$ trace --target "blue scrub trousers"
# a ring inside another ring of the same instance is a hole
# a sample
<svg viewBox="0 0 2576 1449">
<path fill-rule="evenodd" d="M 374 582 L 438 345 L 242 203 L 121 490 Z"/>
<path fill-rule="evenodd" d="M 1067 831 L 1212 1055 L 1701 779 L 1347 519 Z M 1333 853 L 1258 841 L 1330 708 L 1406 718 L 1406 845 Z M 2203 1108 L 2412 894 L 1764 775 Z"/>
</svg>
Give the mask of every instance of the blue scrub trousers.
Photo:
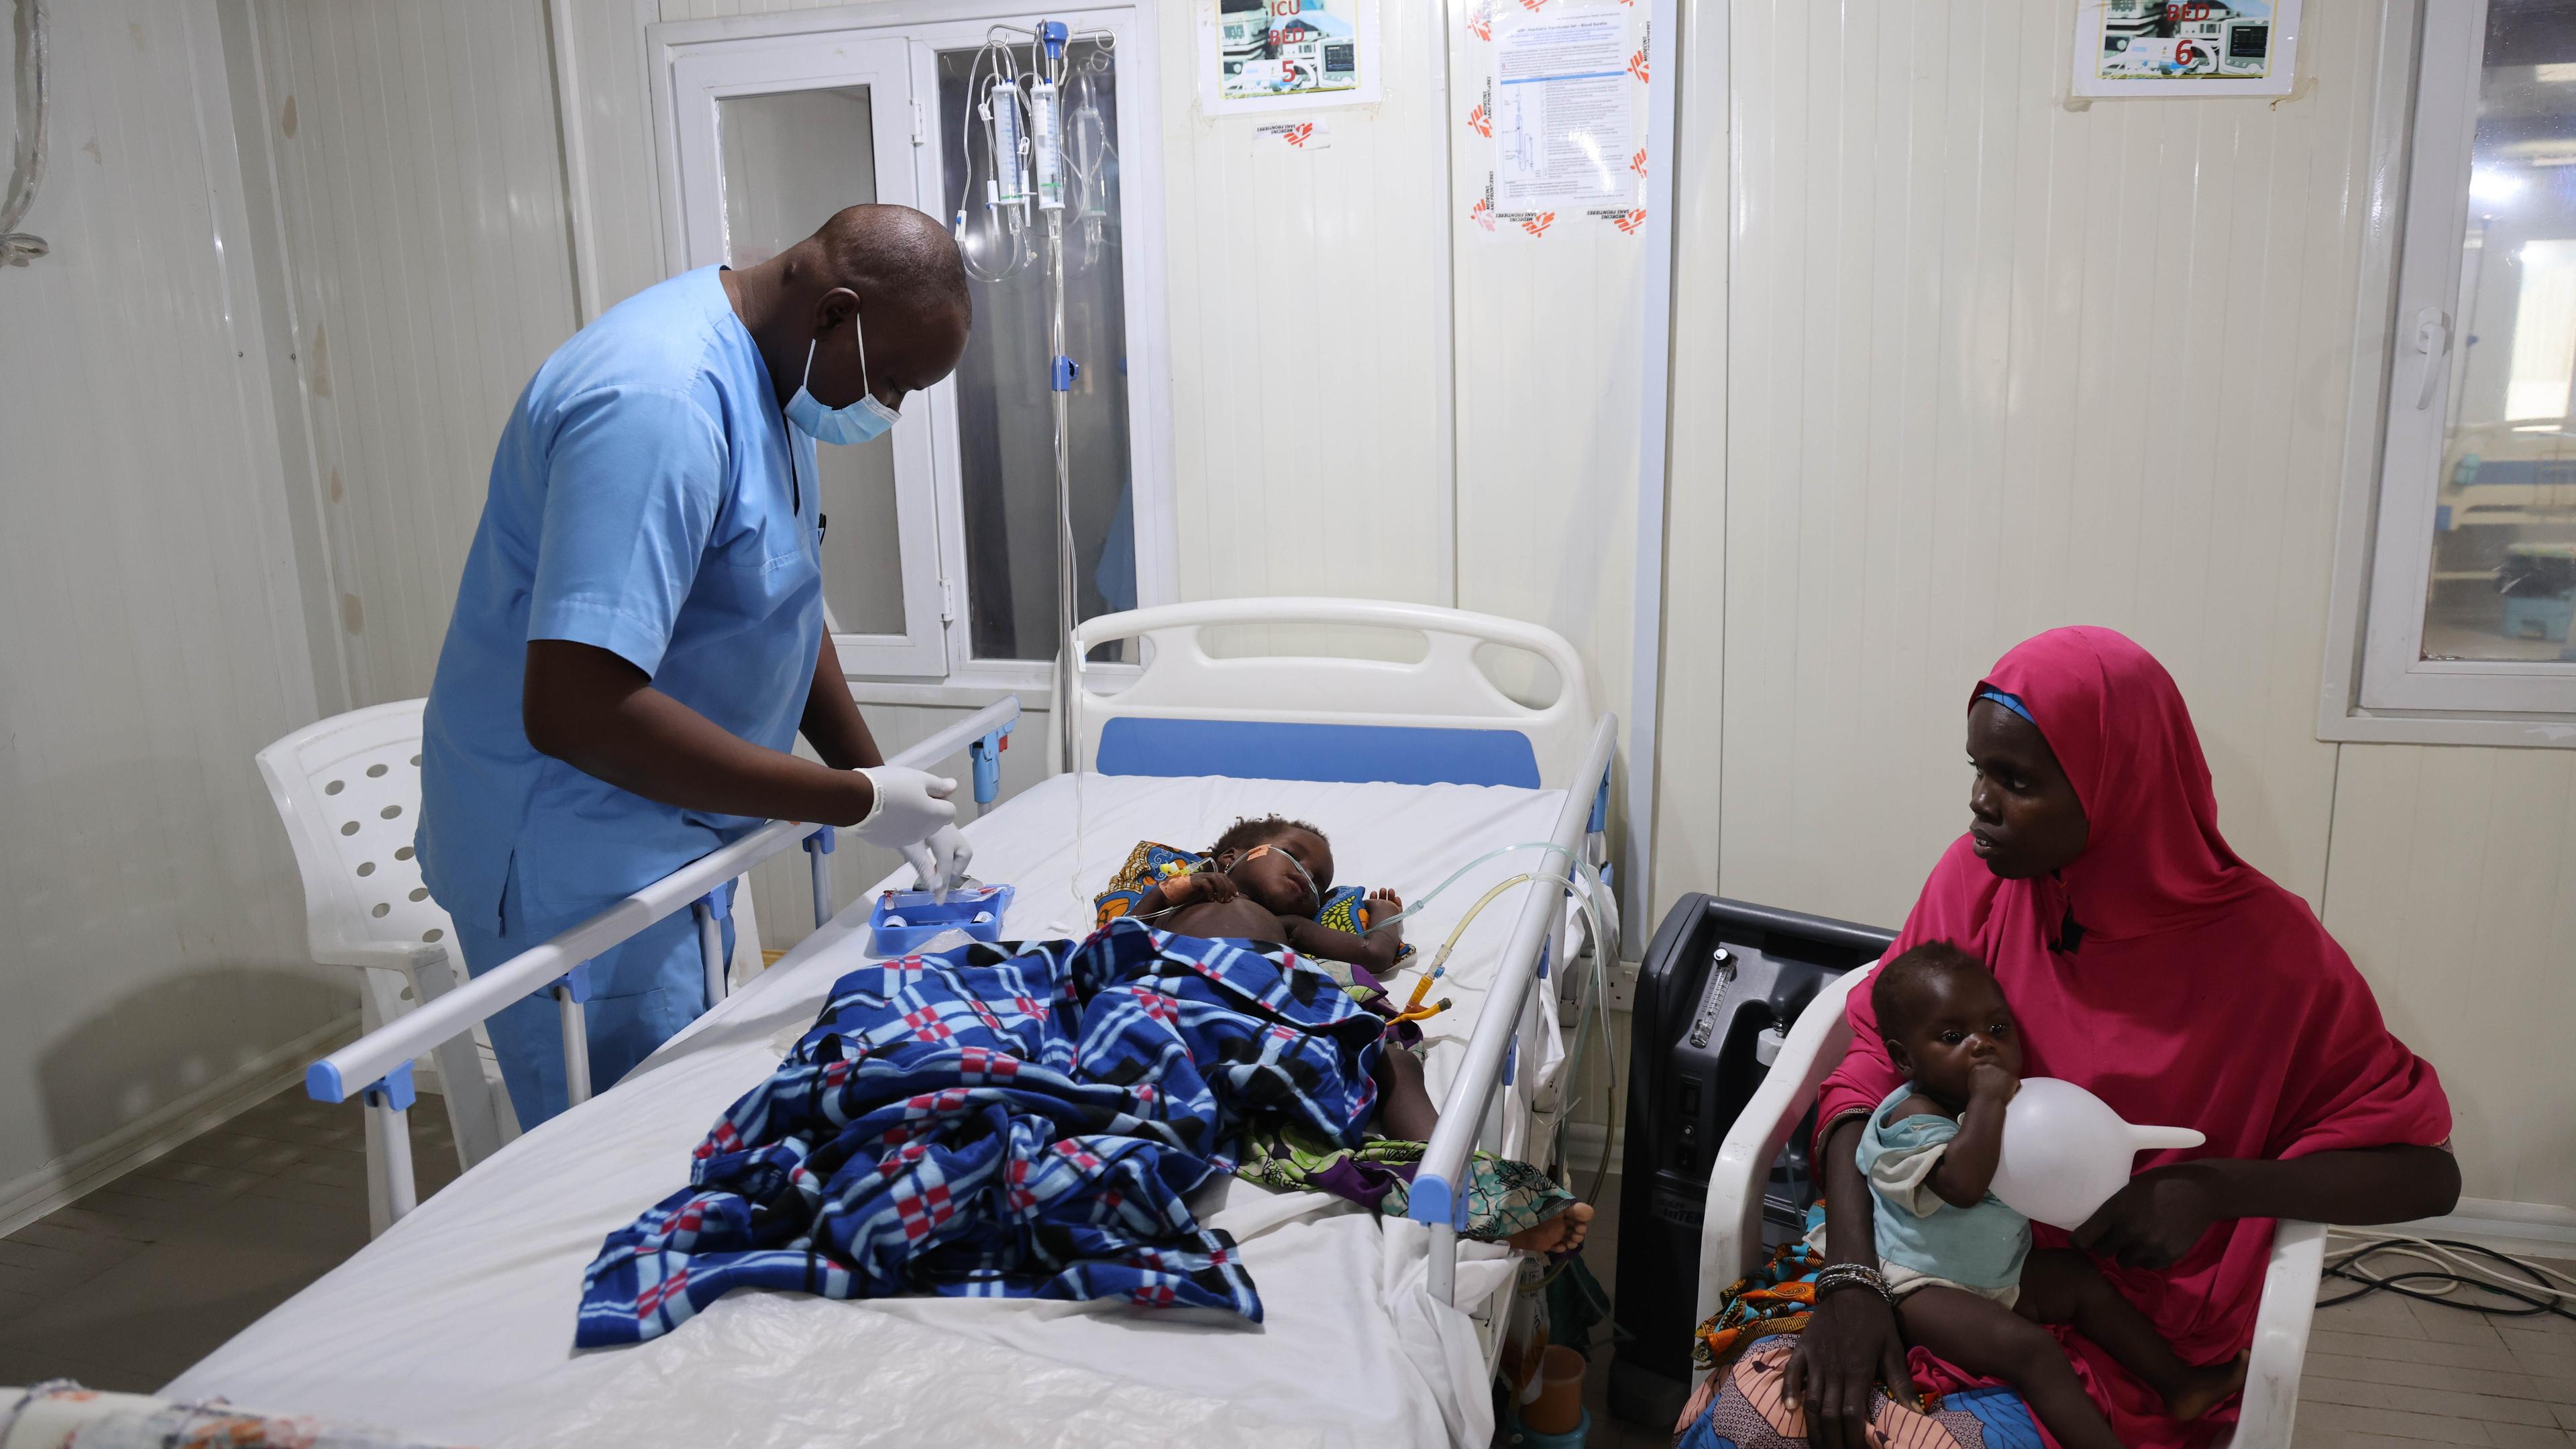
<svg viewBox="0 0 2576 1449">
<path fill-rule="evenodd" d="M 708 1007 L 695 915 L 685 908 L 589 963 L 590 997 L 584 1004 L 593 1092 L 605 1091 Z M 514 1003 L 485 1022 L 519 1123 L 524 1131 L 564 1111 L 569 1104 L 558 1007 L 549 991 Z M 480 930 L 459 919 L 453 923 L 469 975 L 476 976 L 543 942 L 545 936 L 522 940 Z M 723 923 L 723 943 L 729 961 L 735 940 L 730 916 Z"/>
</svg>

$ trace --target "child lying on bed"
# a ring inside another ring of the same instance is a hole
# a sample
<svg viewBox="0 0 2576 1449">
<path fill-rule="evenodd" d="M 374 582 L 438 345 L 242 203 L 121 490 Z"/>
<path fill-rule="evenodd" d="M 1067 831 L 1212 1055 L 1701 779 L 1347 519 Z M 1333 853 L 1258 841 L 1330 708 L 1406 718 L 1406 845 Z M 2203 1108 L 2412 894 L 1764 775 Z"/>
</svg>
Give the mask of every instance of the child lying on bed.
<svg viewBox="0 0 2576 1449">
<path fill-rule="evenodd" d="M 2063 1347 L 2041 1325 L 2071 1324 L 2163 1395 L 2174 1419 L 2194 1420 L 2244 1386 L 2245 1358 L 2202 1366 L 2186 1363 L 2080 1250 L 2033 1247 L 2030 1221 L 1991 1194 L 2006 1107 L 2019 1088 L 2023 1051 L 2017 1024 L 1994 977 L 1976 957 L 1948 942 L 1926 942 L 1879 970 L 1870 996 L 1892 1062 L 1911 1077 L 1883 1101 L 1864 1129 L 1857 1157 L 1876 1197 L 1877 1250 L 1908 1339 L 1956 1365 L 2012 1383 L 2066 1449 L 2116 1449 L 2120 1442 L 2078 1382 Z"/>
<path fill-rule="evenodd" d="M 1399 898 L 1391 891 L 1334 891 L 1334 860 L 1328 839 L 1313 825 L 1275 815 L 1236 821 L 1191 867 L 1183 853 L 1141 845 L 1102 904 L 1106 916 L 1114 899 L 1126 907 L 1117 913 L 1187 937 L 1281 943 L 1305 956 L 1360 968 L 1354 995 L 1382 1015 L 1387 1009 L 1380 981 L 1404 957 Z M 1292 1133 L 1255 1133 L 1246 1150 L 1243 1175 L 1269 1186 L 1326 1190 L 1385 1212 L 1402 1213 L 1412 1170 L 1438 1121 L 1419 1057 L 1391 1030 L 1374 1069 L 1382 1096 L 1374 1127 L 1385 1135 L 1358 1149 L 1342 1149 Z M 1582 1245 L 1593 1211 L 1534 1167 L 1477 1153 L 1471 1168 L 1469 1235 L 1536 1252 L 1568 1253 Z M 1152 881 L 1138 896 L 1131 888 L 1147 875 Z M 1157 850 L 1174 859 L 1149 865 Z"/>
</svg>

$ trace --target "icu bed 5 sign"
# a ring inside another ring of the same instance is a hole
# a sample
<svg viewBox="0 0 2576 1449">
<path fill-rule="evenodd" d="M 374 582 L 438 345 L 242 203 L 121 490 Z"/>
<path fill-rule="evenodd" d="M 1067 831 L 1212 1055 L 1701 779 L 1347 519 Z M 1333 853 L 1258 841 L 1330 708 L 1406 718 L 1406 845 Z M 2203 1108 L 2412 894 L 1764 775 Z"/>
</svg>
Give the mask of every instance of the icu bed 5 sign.
<svg viewBox="0 0 2576 1449">
<path fill-rule="evenodd" d="M 1201 103 L 1207 114 L 1221 114 L 1378 101 L 1378 0 L 1199 0 Z"/>
</svg>

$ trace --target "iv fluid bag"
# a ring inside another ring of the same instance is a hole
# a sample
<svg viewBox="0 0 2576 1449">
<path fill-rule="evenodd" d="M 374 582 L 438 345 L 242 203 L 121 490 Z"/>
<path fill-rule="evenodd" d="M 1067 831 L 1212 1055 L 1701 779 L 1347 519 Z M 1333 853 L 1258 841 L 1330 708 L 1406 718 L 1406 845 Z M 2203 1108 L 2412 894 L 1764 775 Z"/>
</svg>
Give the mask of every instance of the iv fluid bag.
<svg viewBox="0 0 2576 1449">
<path fill-rule="evenodd" d="M 1060 92 L 1055 82 L 1041 79 L 1033 84 L 1031 96 L 1033 154 L 1035 165 L 1037 202 L 1041 210 L 1060 210 L 1063 205 L 1063 183 L 1060 124 Z"/>
</svg>

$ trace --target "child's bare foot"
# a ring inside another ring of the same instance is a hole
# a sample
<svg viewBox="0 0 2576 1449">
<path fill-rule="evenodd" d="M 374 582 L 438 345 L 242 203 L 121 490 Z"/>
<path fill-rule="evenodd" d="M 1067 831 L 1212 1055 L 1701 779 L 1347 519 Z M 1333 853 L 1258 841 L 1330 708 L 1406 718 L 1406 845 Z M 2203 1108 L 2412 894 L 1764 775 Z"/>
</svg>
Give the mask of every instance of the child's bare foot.
<svg viewBox="0 0 2576 1449">
<path fill-rule="evenodd" d="M 2229 1362 L 2194 1368 L 2176 1391 L 2166 1397 L 2167 1411 L 2175 1420 L 2187 1422 L 2199 1418 L 2225 1399 L 2241 1390 L 2247 1379 L 2248 1355 L 2241 1353 Z"/>
<path fill-rule="evenodd" d="M 1509 1237 L 1508 1244 L 1518 1250 L 1549 1254 L 1573 1251 L 1581 1246 L 1588 1232 L 1588 1225 L 1594 1214 L 1594 1208 L 1589 1203 L 1575 1202 L 1555 1217 Z"/>
</svg>

